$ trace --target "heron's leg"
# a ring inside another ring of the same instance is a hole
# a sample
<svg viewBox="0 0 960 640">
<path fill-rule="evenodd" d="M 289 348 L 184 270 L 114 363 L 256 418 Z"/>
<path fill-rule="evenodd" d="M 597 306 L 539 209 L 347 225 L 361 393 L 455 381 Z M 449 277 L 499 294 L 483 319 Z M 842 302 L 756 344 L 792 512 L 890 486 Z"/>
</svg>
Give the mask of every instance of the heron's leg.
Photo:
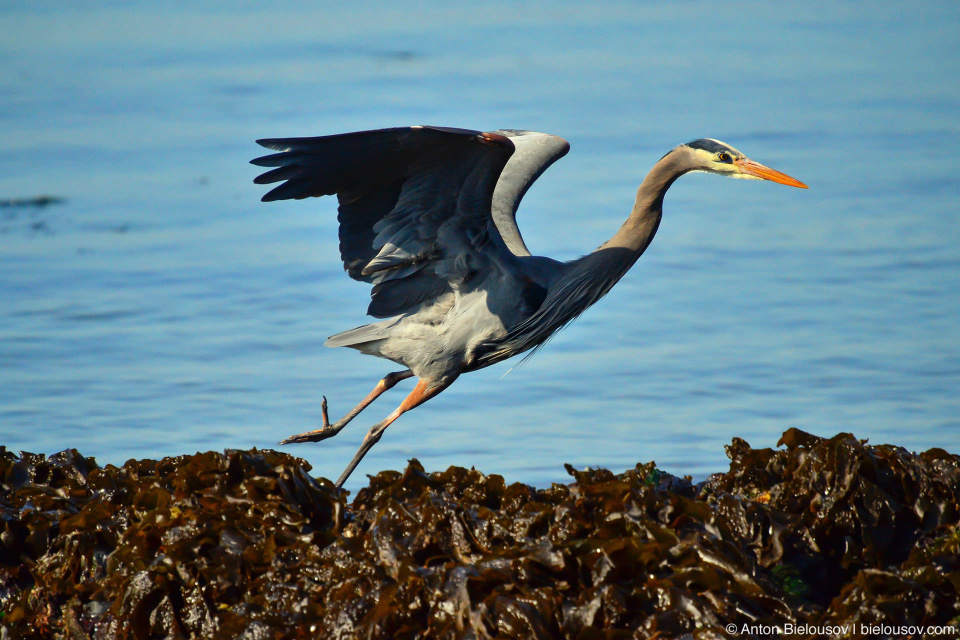
<svg viewBox="0 0 960 640">
<path fill-rule="evenodd" d="M 370 393 L 355 407 L 342 418 L 332 425 L 328 422 L 326 398 L 323 398 L 322 407 L 323 424 L 320 429 L 291 436 L 283 440 L 278 444 L 284 444 L 321 441 L 336 435 L 355 417 L 364 409 L 383 393 L 402 381 L 415 375 L 409 370 L 404 371 L 391 373 L 384 377 Z"/>
<path fill-rule="evenodd" d="M 385 429 L 402 414 L 420 405 L 441 392 L 452 383 L 453 378 L 441 383 L 429 383 L 421 379 L 413 390 L 397 409 L 392 412 L 387 418 L 373 426 L 365 437 L 358 451 L 336 483 L 337 488 L 341 487 L 365 455 L 380 439 Z"/>
</svg>

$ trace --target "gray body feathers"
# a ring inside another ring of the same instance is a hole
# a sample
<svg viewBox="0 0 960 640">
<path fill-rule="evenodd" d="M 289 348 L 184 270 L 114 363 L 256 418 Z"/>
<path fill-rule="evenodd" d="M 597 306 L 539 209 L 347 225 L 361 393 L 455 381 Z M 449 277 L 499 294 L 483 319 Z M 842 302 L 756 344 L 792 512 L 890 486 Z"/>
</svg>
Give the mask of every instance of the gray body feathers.
<svg viewBox="0 0 960 640">
<path fill-rule="evenodd" d="M 257 183 L 283 182 L 263 197 L 264 201 L 336 194 L 339 202 L 340 253 L 347 274 L 372 286 L 368 315 L 385 320 L 333 335 L 326 346 L 347 346 L 403 364 L 421 378 L 447 381 L 466 371 L 484 367 L 536 347 L 604 295 L 637 258 L 618 262 L 624 267 L 611 270 L 604 261 L 612 256 L 598 252 L 567 264 L 529 254 L 514 218 L 521 198 L 537 178 L 569 149 L 568 143 L 557 136 L 506 129 L 490 133 L 431 127 L 409 127 L 314 138 L 271 139 L 258 142 L 278 153 L 253 160 L 256 165 L 275 168 L 255 179 Z"/>
</svg>

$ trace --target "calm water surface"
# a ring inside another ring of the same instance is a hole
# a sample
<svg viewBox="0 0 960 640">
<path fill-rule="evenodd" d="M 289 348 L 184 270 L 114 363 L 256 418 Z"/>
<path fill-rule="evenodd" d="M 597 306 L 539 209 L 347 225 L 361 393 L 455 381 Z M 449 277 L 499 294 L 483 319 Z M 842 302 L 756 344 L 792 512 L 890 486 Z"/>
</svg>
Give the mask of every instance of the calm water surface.
<svg viewBox="0 0 960 640">
<path fill-rule="evenodd" d="M 697 137 L 716 137 L 810 184 L 810 191 L 691 174 L 678 182 L 667 197 L 663 222 L 652 247 L 613 292 L 520 368 L 511 361 L 462 378 L 450 390 L 393 425 L 347 486 L 356 490 L 368 472 L 401 467 L 415 455 L 431 470 L 457 464 L 540 485 L 565 481 L 563 462 L 622 470 L 651 459 L 670 472 L 701 477 L 726 467 L 722 445 L 739 435 L 755 446 L 772 446 L 789 426 L 828 436 L 840 431 L 917 450 L 938 446 L 960 453 L 960 4 L 927 2 L 905 13 L 901 3 L 773 5 L 741 2 L 735 11 L 715 3 L 487 4 L 480 8 L 398 3 L 206 4 L 62 3 L 0 6 L 0 200 L 52 195 L 66 200 L 48 207 L 0 207 L 0 441 L 10 448 L 49 453 L 73 446 L 105 463 L 223 448 L 273 447 L 279 438 L 319 426 L 321 393 L 329 397 L 332 417 L 354 405 L 394 364 L 322 345 L 326 336 L 363 323 L 368 289 L 343 275 L 337 252 L 335 202 L 323 200 L 262 204 L 249 159 L 260 154 L 257 137 L 312 135 L 420 123 L 479 128 L 527 128 L 562 135 L 573 144 L 570 155 L 544 175 L 523 201 L 519 221 L 532 251 L 568 260 L 594 248 L 618 229 L 648 168 L 671 147 Z M 396 389 L 331 442 L 286 448 L 312 462 L 316 474 L 336 478 L 370 425 L 390 411 L 404 394 Z"/>
</svg>

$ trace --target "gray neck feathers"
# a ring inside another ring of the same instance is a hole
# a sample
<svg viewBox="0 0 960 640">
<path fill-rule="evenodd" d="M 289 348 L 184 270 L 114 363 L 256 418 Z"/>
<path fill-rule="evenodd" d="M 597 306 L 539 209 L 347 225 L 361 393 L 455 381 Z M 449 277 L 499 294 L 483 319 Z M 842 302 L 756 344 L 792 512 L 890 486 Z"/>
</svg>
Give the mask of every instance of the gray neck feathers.
<svg viewBox="0 0 960 640">
<path fill-rule="evenodd" d="M 551 335 L 574 319 L 604 296 L 634 264 L 652 240 L 661 219 L 664 194 L 676 179 L 691 169 L 689 149 L 681 145 L 663 157 L 649 173 L 639 188 L 633 209 L 627 220 L 613 237 L 594 252 L 564 265 L 565 272 L 551 285 L 542 305 L 533 315 L 512 329 L 495 350 L 485 355 L 484 359 L 492 363 L 542 345 Z"/>
</svg>

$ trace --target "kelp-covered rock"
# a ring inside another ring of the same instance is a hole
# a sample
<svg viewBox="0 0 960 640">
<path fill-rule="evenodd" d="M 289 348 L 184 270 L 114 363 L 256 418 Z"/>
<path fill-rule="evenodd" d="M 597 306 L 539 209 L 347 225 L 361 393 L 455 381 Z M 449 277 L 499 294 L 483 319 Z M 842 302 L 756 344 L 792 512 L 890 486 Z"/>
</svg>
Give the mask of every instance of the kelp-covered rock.
<svg viewBox="0 0 960 640">
<path fill-rule="evenodd" d="M 578 471 L 567 467 L 575 482 L 539 490 L 459 467 L 429 474 L 414 460 L 404 472 L 380 472 L 349 506 L 328 481 L 312 479 L 303 460 L 272 451 L 209 453 L 103 467 L 71 450 L 51 457 L 0 452 L 2 534 L 0 538 L 0 634 L 17 638 L 708 638 L 762 636 L 765 628 L 804 629 L 796 637 L 809 637 L 824 625 L 953 626 L 960 632 L 960 457 L 936 449 L 916 455 L 894 446 L 869 446 L 845 433 L 825 440 L 792 429 L 780 440 L 785 449 L 753 449 L 737 438 L 729 448 L 731 470 L 698 485 L 657 470 L 652 463 L 618 475 L 605 470 Z"/>
<path fill-rule="evenodd" d="M 100 466 L 71 449 L 49 458 L 25 453 L 19 459 L 4 450 L 0 454 L 2 533 L 0 537 L 0 573 L 3 607 L 2 627 L 14 638 L 44 638 L 66 633 L 72 638 L 213 637 L 250 597 L 250 584 L 265 572 L 284 565 L 297 554 L 313 554 L 336 539 L 344 513 L 344 502 L 328 482 L 325 486 L 308 475 L 309 466 L 290 456 L 270 451 L 207 453 L 156 460 L 130 461 L 121 468 Z"/>
</svg>

